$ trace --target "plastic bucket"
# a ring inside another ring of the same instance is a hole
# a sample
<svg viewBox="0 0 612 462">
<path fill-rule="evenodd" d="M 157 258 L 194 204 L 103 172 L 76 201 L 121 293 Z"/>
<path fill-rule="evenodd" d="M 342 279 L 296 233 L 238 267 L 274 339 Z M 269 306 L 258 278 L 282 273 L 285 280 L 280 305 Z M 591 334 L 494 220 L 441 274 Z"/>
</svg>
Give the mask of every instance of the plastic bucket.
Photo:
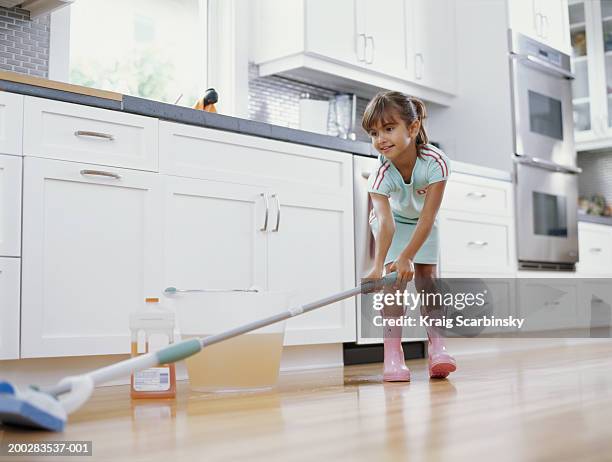
<svg viewBox="0 0 612 462">
<path fill-rule="evenodd" d="M 282 321 L 203 348 L 201 352 L 185 360 L 187 367 L 191 389 L 195 391 L 212 392 L 243 391 L 266 389 L 274 386 L 278 378 L 286 323 Z M 289 308 L 290 292 L 243 292 L 219 291 L 217 292 L 197 292 L 179 293 L 169 296 L 175 309 L 180 332 L 183 339 L 214 335 L 281 312 Z"/>
</svg>

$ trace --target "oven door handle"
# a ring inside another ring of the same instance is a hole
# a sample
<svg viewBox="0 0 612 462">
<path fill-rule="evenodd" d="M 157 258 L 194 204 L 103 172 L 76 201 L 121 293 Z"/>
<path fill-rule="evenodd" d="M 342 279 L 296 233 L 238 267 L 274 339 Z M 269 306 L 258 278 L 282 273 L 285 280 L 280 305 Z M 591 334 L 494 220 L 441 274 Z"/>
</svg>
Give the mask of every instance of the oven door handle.
<svg viewBox="0 0 612 462">
<path fill-rule="evenodd" d="M 527 156 L 517 156 L 516 158 L 518 163 L 530 165 L 542 168 L 549 170 L 558 172 L 574 174 L 578 174 L 582 172 L 582 168 L 561 165 L 556 163 L 541 159 Z"/>
<path fill-rule="evenodd" d="M 542 70 L 546 72 L 553 73 L 561 76 L 567 79 L 571 80 L 575 79 L 575 75 L 571 72 L 553 65 L 541 59 L 531 55 L 515 54 L 515 56 L 520 60 L 527 61 L 532 64 L 538 67 Z"/>
</svg>

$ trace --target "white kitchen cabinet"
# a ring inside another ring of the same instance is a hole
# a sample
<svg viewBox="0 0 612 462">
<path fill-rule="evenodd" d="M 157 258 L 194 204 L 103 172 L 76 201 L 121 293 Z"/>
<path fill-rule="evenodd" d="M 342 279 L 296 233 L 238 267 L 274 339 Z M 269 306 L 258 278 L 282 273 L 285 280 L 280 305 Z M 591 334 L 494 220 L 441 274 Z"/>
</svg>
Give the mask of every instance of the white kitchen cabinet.
<svg viewBox="0 0 612 462">
<path fill-rule="evenodd" d="M 356 0 L 357 9 L 356 14 L 357 22 L 358 52 L 363 44 L 362 54 L 363 61 L 370 70 L 387 75 L 410 79 L 410 74 L 405 72 L 404 58 L 406 54 L 406 29 L 408 24 L 403 16 L 410 4 L 402 0 Z"/>
<path fill-rule="evenodd" d="M 569 0 L 569 15 L 573 65 L 576 78 L 573 83 L 573 100 L 576 146 L 577 150 L 584 151 L 603 149 L 612 146 L 612 2 L 596 0 L 590 1 L 576 0 Z"/>
<path fill-rule="evenodd" d="M 24 119 L 24 155 L 127 168 L 154 171 L 158 171 L 158 120 L 154 118 L 82 105 L 27 96 L 25 100 Z"/>
<path fill-rule="evenodd" d="M 267 191 L 260 187 L 215 181 L 176 177 L 163 175 L 165 196 L 164 205 L 164 277 L 165 285 L 185 289 L 207 288 L 212 289 L 248 288 L 254 285 L 261 287 L 266 286 L 266 234 L 264 229 L 271 226 L 272 211 L 268 210 L 267 225 L 265 204 L 271 202 L 264 195 Z"/>
<path fill-rule="evenodd" d="M 505 181 L 494 180 L 473 175 L 453 172 L 447 183 L 441 207 L 444 210 L 451 210 L 477 214 L 508 217 L 512 217 L 514 213 L 513 206 L 513 190 L 512 183 Z"/>
<path fill-rule="evenodd" d="M 306 34 L 305 51 L 384 74 L 400 77 L 404 71 L 405 42 L 404 37 L 405 24 L 403 16 L 405 5 L 404 0 L 384 0 L 376 2 L 369 0 L 340 0 L 336 2 L 321 0 L 304 0 L 305 17 L 304 24 Z M 278 10 L 275 10 L 275 17 L 269 16 L 265 18 L 275 23 L 280 19 Z M 385 16 L 385 21 L 380 21 L 380 15 L 384 12 L 396 12 Z M 284 4 L 292 4 L 285 1 Z"/>
<path fill-rule="evenodd" d="M 128 353 L 130 349 L 128 320 L 130 312 L 140 306 L 145 296 L 159 296 L 162 286 L 162 195 L 159 175 L 150 173 L 78 163 L 25 157 L 24 162 L 24 175 L 21 340 L 21 356 L 25 358 L 53 356 L 68 356 Z"/>
<path fill-rule="evenodd" d="M 510 274 L 515 270 L 516 256 L 514 242 L 514 229 L 511 221 L 504 217 L 486 216 L 444 210 L 440 210 L 439 215 L 440 249 L 440 265 L 443 276 L 447 272 L 469 272 L 483 275 L 498 274 Z"/>
<path fill-rule="evenodd" d="M 523 331 L 528 332 L 535 332 L 553 330 L 576 329 L 580 324 L 577 306 L 578 302 L 578 285 L 573 278 L 564 279 L 556 274 L 552 276 L 540 275 L 519 274 L 517 285 L 519 291 L 518 298 L 518 316 L 526 319 Z M 539 278 L 545 278 L 545 281 L 538 281 Z"/>
<path fill-rule="evenodd" d="M 14 156 L 0 155 L 0 257 L 5 256 L 15 257 L 21 255 L 21 206 L 22 158 Z"/>
<path fill-rule="evenodd" d="M 438 217 L 440 238 L 440 272 L 445 278 L 447 273 L 463 273 L 478 274 L 482 277 L 499 276 L 513 276 L 516 269 L 516 253 L 513 192 L 513 185 L 509 182 L 453 172 L 448 181 Z"/>
<path fill-rule="evenodd" d="M 569 53 L 569 41 L 567 7 L 567 0 L 508 0 L 509 15 L 510 21 L 510 28 L 549 46 L 565 53 Z"/>
<path fill-rule="evenodd" d="M 599 337 L 610 338 L 612 323 L 612 281 L 608 278 L 596 278 L 592 277 L 587 279 L 579 279 L 577 284 L 579 297 L 577 306 L 578 314 L 578 326 L 587 329 L 583 331 L 581 336 L 588 337 Z"/>
<path fill-rule="evenodd" d="M 308 0 L 302 5 L 298 6 L 299 2 L 282 0 L 267 0 L 258 2 L 260 18 L 264 23 L 275 25 L 272 29 L 259 31 L 260 46 L 259 50 L 261 62 L 265 62 L 283 54 L 283 48 L 289 43 L 294 46 L 286 54 L 302 52 L 306 47 L 311 53 L 356 66 L 366 66 L 366 46 L 371 45 L 366 41 L 365 22 L 363 7 L 363 0 L 339 0 L 331 2 L 324 0 Z M 292 25 L 305 33 L 306 40 L 305 44 L 298 40 L 290 42 L 287 37 L 295 37 L 294 30 L 280 30 L 284 23 L 288 29 L 288 21 L 282 21 L 285 12 L 289 15 L 289 21 L 297 21 Z M 273 43 L 269 42 L 278 33 L 283 33 L 286 39 Z M 297 8 L 303 8 L 304 20 Z M 329 40 L 332 35 L 334 40 Z"/>
<path fill-rule="evenodd" d="M 576 266 L 576 272 L 579 277 L 612 277 L 612 227 L 601 224 L 582 222 L 578 222 L 579 261 Z"/>
<path fill-rule="evenodd" d="M 455 4 L 454 0 L 411 0 L 406 2 L 405 21 L 407 55 L 406 68 L 411 80 L 421 85 L 443 91 L 453 95 L 456 91 L 456 75 Z M 384 25 L 385 21 L 378 21 Z"/>
<path fill-rule="evenodd" d="M 273 291 L 288 288 L 296 291 L 293 304 L 304 304 L 342 291 L 353 286 L 355 279 L 352 196 L 318 194 L 304 189 L 275 188 L 272 199 L 274 213 L 268 236 L 268 288 Z M 287 322 L 285 344 L 290 345 L 355 341 L 355 299 L 351 298 L 292 319 Z"/>
<path fill-rule="evenodd" d="M 200 287 L 214 281 L 216 286 L 248 287 L 257 284 L 269 290 L 296 290 L 293 303 L 305 303 L 354 286 L 354 267 L 352 160 L 350 155 L 322 149 L 191 126 L 162 122 L 160 126 L 160 170 L 166 179 L 166 285 Z M 349 300 L 288 320 L 285 341 L 287 345 L 342 342 L 355 340 L 355 299 Z M 266 202 L 268 206 L 268 222 L 264 227 Z M 221 274 L 221 269 L 227 268 L 232 274 Z M 188 253 L 194 244 L 193 255 Z M 215 262 L 208 265 L 201 262 Z"/>
<path fill-rule="evenodd" d="M 20 258 L 0 258 L 0 360 L 15 359 L 19 359 L 19 336 L 20 314 Z"/>
<path fill-rule="evenodd" d="M 18 155 L 22 155 L 23 114 L 24 96 L 7 92 L 0 91 L 0 154 Z"/>
<path fill-rule="evenodd" d="M 258 65 L 260 76 L 278 74 L 300 80 L 317 81 L 322 85 L 342 91 L 354 92 L 364 97 L 371 96 L 382 88 L 405 92 L 429 101 L 445 105 L 451 104 L 454 88 L 454 9 L 451 0 L 435 0 L 435 6 L 423 0 L 341 0 L 334 2 L 319 0 L 259 0 L 253 4 L 253 23 L 256 39 L 251 58 Z M 414 26 L 419 30 L 416 46 L 412 43 L 415 39 Z M 418 74 L 415 74 L 415 62 L 418 62 Z"/>
</svg>

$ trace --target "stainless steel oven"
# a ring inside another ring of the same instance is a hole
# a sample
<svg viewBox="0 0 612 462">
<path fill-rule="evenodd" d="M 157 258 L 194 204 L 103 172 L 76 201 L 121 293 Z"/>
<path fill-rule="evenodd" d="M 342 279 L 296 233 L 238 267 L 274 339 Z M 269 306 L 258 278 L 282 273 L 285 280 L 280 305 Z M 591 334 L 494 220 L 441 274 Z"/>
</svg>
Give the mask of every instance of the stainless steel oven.
<svg viewBox="0 0 612 462">
<path fill-rule="evenodd" d="M 577 174 L 581 171 L 576 166 L 571 88 L 572 75 L 569 56 L 522 35 L 510 32 L 511 77 L 515 159 L 514 163 L 518 259 L 520 269 L 574 270 L 578 257 L 577 222 Z"/>
<path fill-rule="evenodd" d="M 571 72 L 570 57 L 565 54 L 530 39 L 520 34 L 511 34 L 511 74 L 512 88 L 514 136 L 514 151 L 516 155 L 540 159 L 563 165 L 575 165 L 574 135 L 571 81 L 573 77 Z"/>
<path fill-rule="evenodd" d="M 572 270 L 578 259 L 577 220 L 578 178 L 574 171 L 568 171 L 566 168 L 550 164 L 543 165 L 530 163 L 518 158 L 516 164 L 516 210 L 517 242 L 519 265 L 523 269 Z"/>
</svg>

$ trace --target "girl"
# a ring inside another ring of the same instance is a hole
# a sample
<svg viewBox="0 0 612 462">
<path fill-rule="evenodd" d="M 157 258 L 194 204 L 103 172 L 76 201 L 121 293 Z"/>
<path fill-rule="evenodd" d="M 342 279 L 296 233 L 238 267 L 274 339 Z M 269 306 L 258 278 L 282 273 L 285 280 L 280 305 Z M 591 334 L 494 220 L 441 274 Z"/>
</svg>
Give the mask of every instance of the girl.
<svg viewBox="0 0 612 462">
<path fill-rule="evenodd" d="M 436 216 L 442 200 L 447 179 L 450 172 L 450 161 L 444 153 L 430 144 L 422 122 L 426 116 L 425 105 L 419 100 L 398 92 L 383 92 L 376 95 L 367 106 L 362 119 L 362 127 L 370 135 L 374 148 L 380 153 L 378 166 L 369 177 L 368 189 L 373 205 L 370 221 L 376 244 L 374 267 L 366 279 L 380 279 L 386 273 L 396 271 L 398 276 L 395 288 L 403 291 L 407 283 L 414 277 L 417 292 L 430 292 L 436 289 L 434 281 L 439 250 Z M 401 339 L 402 326 L 391 327 L 384 325 L 384 381 L 410 381 L 410 371 L 405 365 Z M 443 339 L 431 328 L 427 328 L 429 342 L 428 346 L 429 374 L 431 378 L 443 378 L 456 369 L 455 359 L 446 352 Z M 386 305 L 383 310 L 383 319 L 396 318 L 404 314 L 404 307 L 399 305 Z M 438 308 L 421 305 L 421 313 L 434 317 L 440 314 Z"/>
</svg>

